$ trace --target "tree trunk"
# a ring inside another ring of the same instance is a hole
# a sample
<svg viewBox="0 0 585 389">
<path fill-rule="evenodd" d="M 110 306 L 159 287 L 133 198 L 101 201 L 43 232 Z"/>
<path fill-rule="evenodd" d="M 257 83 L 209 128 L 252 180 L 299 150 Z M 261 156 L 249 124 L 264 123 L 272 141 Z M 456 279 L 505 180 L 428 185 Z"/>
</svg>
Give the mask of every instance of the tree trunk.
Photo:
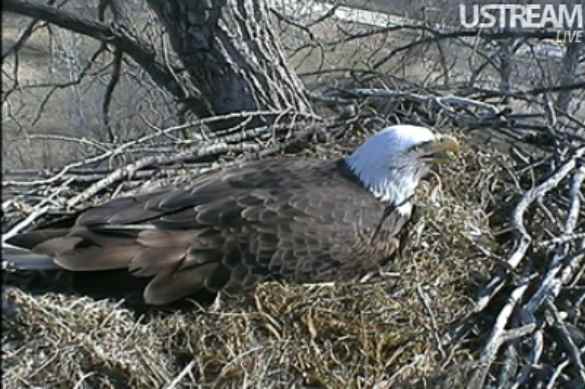
<svg viewBox="0 0 585 389">
<path fill-rule="evenodd" d="M 574 83 L 577 76 L 577 70 L 581 53 L 583 50 L 583 46 L 582 42 L 572 42 L 567 45 L 563 58 L 558 83 L 560 87 Z M 559 92 L 557 99 L 557 108 L 564 112 L 570 113 L 569 110 L 573 92 L 572 88 Z"/>
<path fill-rule="evenodd" d="M 292 69 L 288 66 L 278 39 L 271 27 L 268 9 L 264 1 L 250 0 L 212 0 L 201 1 L 179 0 L 148 0 L 149 5 L 155 10 L 168 32 L 173 48 L 183 65 L 193 90 L 187 92 L 186 104 L 200 116 L 218 115 L 241 111 L 267 110 L 301 112 L 311 113 L 311 107 L 305 95 L 302 84 Z"/>
<path fill-rule="evenodd" d="M 264 0 L 146 0 L 148 4 L 158 15 L 170 38 L 170 42 L 178 60 L 169 55 L 167 46 L 163 46 L 163 53 L 156 53 L 153 45 L 134 32 L 130 15 L 121 15 L 123 1 L 111 0 L 100 5 L 100 15 L 103 16 L 105 7 L 112 9 L 115 17 L 112 24 L 108 24 L 102 20 L 91 20 L 64 9 L 23 0 L 3 0 L 4 9 L 51 23 L 66 29 L 89 36 L 114 46 L 122 54 L 132 57 L 151 77 L 163 89 L 173 94 L 186 113 L 191 113 L 200 118 L 244 111 L 276 111 L 272 118 L 268 115 L 262 120 L 252 120 L 246 123 L 246 127 L 253 127 L 268 122 L 283 112 L 311 114 L 312 110 L 301 82 L 293 70 L 288 66 L 278 38 L 272 30 L 268 8 Z M 234 121 L 213 124 L 213 128 L 222 128 L 233 125 Z"/>
</svg>

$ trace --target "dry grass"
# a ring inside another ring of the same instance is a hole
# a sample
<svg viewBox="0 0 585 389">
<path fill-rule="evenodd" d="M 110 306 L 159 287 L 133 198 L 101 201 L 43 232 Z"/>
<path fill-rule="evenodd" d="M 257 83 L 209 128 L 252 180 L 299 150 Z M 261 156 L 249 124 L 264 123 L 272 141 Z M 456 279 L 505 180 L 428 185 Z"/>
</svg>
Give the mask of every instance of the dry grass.
<svg viewBox="0 0 585 389">
<path fill-rule="evenodd" d="M 387 270 L 396 274 L 375 277 L 364 283 L 328 285 L 294 285 L 271 283 L 260 285 L 252 296 L 221 296 L 210 308 L 194 304 L 181 310 L 136 312 L 113 301 L 95 301 L 87 297 L 50 294 L 34 296 L 20 289 L 13 289 L 8 293 L 16 311 L 3 325 L 2 341 L 3 361 L 3 384 L 5 388 L 46 387 L 73 388 L 176 387 L 230 387 L 261 388 L 286 387 L 365 388 L 462 386 L 477 349 L 471 345 L 440 346 L 439 340 L 470 311 L 473 297 L 493 269 L 494 260 L 482 253 L 477 244 L 497 253 L 500 248 L 493 232 L 498 226 L 490 225 L 491 215 L 499 193 L 509 192 L 501 167 L 505 157 L 495 152 L 480 152 L 470 144 L 457 161 L 441 167 L 440 176 L 431 177 L 421 188 L 418 198 L 419 212 L 403 257 L 396 259 Z"/>
</svg>

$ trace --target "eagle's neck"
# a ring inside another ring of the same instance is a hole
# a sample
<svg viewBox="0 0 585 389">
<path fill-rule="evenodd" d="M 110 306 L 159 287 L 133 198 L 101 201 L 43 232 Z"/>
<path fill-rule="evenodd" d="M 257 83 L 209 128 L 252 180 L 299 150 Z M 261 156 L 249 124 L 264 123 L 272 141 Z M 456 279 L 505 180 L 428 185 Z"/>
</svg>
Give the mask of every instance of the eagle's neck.
<svg viewBox="0 0 585 389">
<path fill-rule="evenodd" d="M 413 196 L 420 179 L 424 173 L 418 164 L 404 164 L 390 167 L 386 164 L 380 164 L 370 158 L 366 155 L 361 155 L 355 153 L 342 160 L 347 169 L 355 176 L 359 183 L 375 197 L 385 203 L 399 207 L 405 213 L 409 213 L 412 205 L 410 200 Z"/>
</svg>

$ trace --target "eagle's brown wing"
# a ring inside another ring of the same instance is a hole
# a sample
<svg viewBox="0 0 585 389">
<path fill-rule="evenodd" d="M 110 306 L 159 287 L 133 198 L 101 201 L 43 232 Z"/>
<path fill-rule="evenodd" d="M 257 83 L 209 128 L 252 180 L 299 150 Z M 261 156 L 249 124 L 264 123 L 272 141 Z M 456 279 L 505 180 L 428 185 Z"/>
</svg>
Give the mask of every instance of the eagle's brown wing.
<svg viewBox="0 0 585 389">
<path fill-rule="evenodd" d="M 14 238 L 11 243 L 30 248 L 35 252 L 51 255 L 60 267 L 76 271 L 90 271 L 128 268 L 134 276 L 152 278 L 144 291 L 144 300 L 150 304 L 165 304 L 203 290 L 217 291 L 223 288 L 234 290 L 249 288 L 264 279 L 281 278 L 304 282 L 313 282 L 352 278 L 375 267 L 379 262 L 393 253 L 398 243 L 395 238 L 407 218 L 397 213 L 389 215 L 373 243 L 370 238 L 382 218 L 384 206 L 341 170 L 338 163 L 321 161 L 275 160 L 256 162 L 205 176 L 186 189 L 173 188 L 158 192 L 113 200 L 101 206 L 84 211 L 69 230 L 38 231 Z"/>
</svg>

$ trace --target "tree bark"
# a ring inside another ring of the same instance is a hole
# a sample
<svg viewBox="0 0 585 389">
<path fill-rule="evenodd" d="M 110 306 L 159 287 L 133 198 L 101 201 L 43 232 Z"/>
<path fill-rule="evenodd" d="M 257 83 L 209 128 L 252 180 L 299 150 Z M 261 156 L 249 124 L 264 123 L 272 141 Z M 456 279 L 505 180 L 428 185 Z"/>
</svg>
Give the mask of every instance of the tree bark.
<svg viewBox="0 0 585 389">
<path fill-rule="evenodd" d="M 278 38 L 271 28 L 269 12 L 265 2 L 256 0 L 211 0 L 201 1 L 179 0 L 148 0 L 149 5 L 155 10 L 168 31 L 172 45 L 191 81 L 199 91 L 187 97 L 203 105 L 210 115 L 218 115 L 241 111 L 270 110 L 300 112 L 311 112 L 310 105 L 305 95 L 302 84 L 285 60 Z"/>
<path fill-rule="evenodd" d="M 571 42 L 567 47 L 562 62 L 558 84 L 560 86 L 568 85 L 574 82 L 577 74 L 577 70 L 579 63 L 579 58 L 583 49 L 583 42 Z M 562 90 L 557 97 L 557 106 L 561 111 L 569 113 L 569 111 L 573 90 Z"/>
<path fill-rule="evenodd" d="M 146 0 L 150 7 L 156 12 L 167 31 L 178 61 L 161 61 L 156 58 L 169 58 L 168 53 L 157 54 L 151 45 L 131 33 L 130 17 L 118 18 L 110 26 L 100 21 L 87 19 L 65 10 L 22 0 L 4 0 L 4 10 L 39 19 L 94 38 L 113 46 L 122 53 L 128 55 L 147 71 L 155 82 L 162 88 L 170 92 L 185 109 L 199 118 L 245 111 L 267 111 L 311 114 L 312 110 L 301 82 L 293 70 L 288 66 L 278 39 L 271 27 L 269 12 L 264 1 L 254 0 Z M 258 117 L 246 123 L 246 127 L 254 127 L 275 120 L 277 114 L 264 118 Z M 216 129 L 224 128 L 235 124 L 233 120 L 213 124 Z"/>
</svg>

